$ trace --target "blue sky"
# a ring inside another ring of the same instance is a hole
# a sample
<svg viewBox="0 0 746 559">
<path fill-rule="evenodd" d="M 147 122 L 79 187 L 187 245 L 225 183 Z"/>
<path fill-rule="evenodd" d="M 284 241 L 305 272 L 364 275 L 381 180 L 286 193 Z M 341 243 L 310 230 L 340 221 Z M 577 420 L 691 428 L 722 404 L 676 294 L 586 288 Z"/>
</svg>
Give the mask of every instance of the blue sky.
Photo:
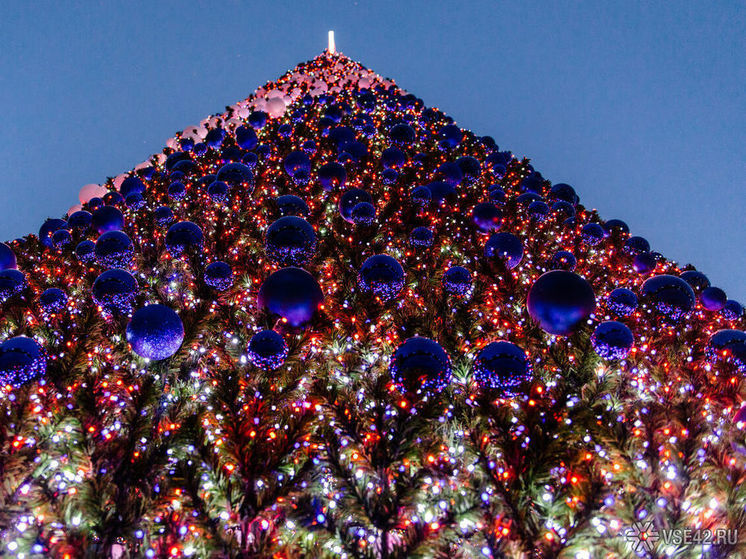
<svg viewBox="0 0 746 559">
<path fill-rule="evenodd" d="M 374 2 L 159 2 L 88 2 L 81 3 L 15 2 L 4 7 L 0 56 L 0 96 L 4 134 L 0 149 L 0 238 L 7 239 L 36 231 L 45 217 L 60 215 L 76 201 L 80 186 L 122 173 L 163 147 L 165 140 L 176 131 L 243 98 L 260 85 L 324 49 L 327 29 L 335 29 L 339 49 L 453 116 L 460 125 L 494 137 L 502 147 L 527 158 L 552 181 L 572 183 L 586 206 L 597 208 L 603 218 L 622 217 L 658 251 L 682 264 L 691 262 L 733 298 L 746 302 L 746 56 L 746 5 L 740 2 Z"/>
</svg>

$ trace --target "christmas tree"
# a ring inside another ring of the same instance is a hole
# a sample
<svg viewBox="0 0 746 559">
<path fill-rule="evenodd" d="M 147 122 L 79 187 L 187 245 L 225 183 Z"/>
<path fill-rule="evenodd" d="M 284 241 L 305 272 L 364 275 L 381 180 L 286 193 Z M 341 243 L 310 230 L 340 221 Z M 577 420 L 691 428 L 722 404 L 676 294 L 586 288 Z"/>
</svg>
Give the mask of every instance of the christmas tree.
<svg viewBox="0 0 746 559">
<path fill-rule="evenodd" d="M 546 180 L 529 162 L 454 124 L 453 119 L 332 48 L 259 89 L 248 98 L 176 134 L 159 154 L 101 185 L 87 185 L 65 219 L 48 219 L 37 234 L 0 245 L 0 556 L 59 557 L 403 558 L 408 557 L 740 557 L 746 546 L 746 449 L 744 445 L 746 345 L 743 308 L 690 266 L 682 268 L 656 252 L 620 220 L 605 220 L 581 204 L 572 186 Z"/>
</svg>

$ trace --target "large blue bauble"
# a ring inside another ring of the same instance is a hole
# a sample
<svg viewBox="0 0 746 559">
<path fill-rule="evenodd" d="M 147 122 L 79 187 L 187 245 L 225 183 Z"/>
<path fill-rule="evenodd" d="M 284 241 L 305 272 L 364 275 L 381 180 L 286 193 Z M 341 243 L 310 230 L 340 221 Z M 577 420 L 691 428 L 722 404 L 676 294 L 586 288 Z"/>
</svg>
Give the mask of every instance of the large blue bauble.
<svg viewBox="0 0 746 559">
<path fill-rule="evenodd" d="M 120 194 L 125 198 L 131 194 L 135 193 L 142 194 L 145 190 L 145 185 L 139 177 L 135 175 L 132 175 L 125 178 L 122 182 L 119 189 Z"/>
<path fill-rule="evenodd" d="M 7 340 L 0 345 L 0 386 L 10 385 L 17 388 L 32 382 L 45 374 L 47 361 L 46 354 L 41 346 L 33 339 L 23 336 L 18 336 Z"/>
<path fill-rule="evenodd" d="M 54 313 L 63 310 L 67 304 L 68 298 L 67 294 L 62 290 L 58 288 L 48 288 L 39 296 L 39 305 L 46 313 Z"/>
<path fill-rule="evenodd" d="M 297 184 L 304 184 L 308 182 L 310 176 L 311 166 L 311 162 L 307 154 L 302 151 L 292 151 L 285 157 L 283 165 L 286 172 Z"/>
<path fill-rule="evenodd" d="M 581 238 L 583 242 L 591 246 L 595 246 L 602 242 L 605 236 L 603 227 L 596 223 L 588 223 L 581 228 Z"/>
<path fill-rule="evenodd" d="M 541 200 L 535 200 L 528 205 L 527 212 L 532 219 L 541 222 L 545 221 L 549 215 L 550 211 L 548 204 Z"/>
<path fill-rule="evenodd" d="M 16 257 L 14 253 L 10 247 L 3 243 L 0 243 L 0 271 L 8 269 L 17 269 L 17 262 Z"/>
<path fill-rule="evenodd" d="M 442 281 L 444 290 L 449 294 L 457 296 L 462 296 L 468 294 L 472 287 L 472 279 L 471 274 L 468 269 L 460 266 L 453 266 L 444 273 Z"/>
<path fill-rule="evenodd" d="M 92 217 L 92 224 L 95 230 L 100 234 L 110 231 L 122 230 L 124 226 L 124 217 L 121 211 L 117 207 L 105 205 L 100 207 L 93 212 Z"/>
<path fill-rule="evenodd" d="M 650 245 L 648 241 L 644 238 L 640 236 L 631 236 L 624 242 L 623 249 L 627 254 L 637 255 L 643 253 L 650 252 Z"/>
<path fill-rule="evenodd" d="M 560 270 L 573 271 L 577 265 L 577 260 L 573 254 L 568 251 L 560 250 L 551 257 L 548 263 L 548 268 L 551 270 Z"/>
<path fill-rule="evenodd" d="M 405 283 L 405 274 L 401 265 L 391 256 L 384 254 L 372 256 L 365 260 L 360 270 L 359 279 L 359 284 L 364 291 L 369 292 L 378 297 L 383 301 L 389 300 L 397 296 L 403 288 Z"/>
<path fill-rule="evenodd" d="M 294 216 L 286 216 L 280 218 L 271 224 L 267 230 L 265 241 L 265 249 L 268 256 L 271 260 L 283 266 L 294 265 L 299 265 L 307 261 L 312 257 L 317 245 L 316 236 L 312 226 L 302 218 Z"/>
<path fill-rule="evenodd" d="M 453 149 L 461 143 L 463 136 L 463 132 L 458 126 L 451 124 L 444 126 L 438 131 L 438 145 L 443 149 Z"/>
<path fill-rule="evenodd" d="M 493 234 L 485 244 L 484 254 L 487 259 L 502 261 L 508 269 L 514 269 L 520 262 L 523 255 L 523 247 L 519 238 L 515 235 L 505 232 Z"/>
<path fill-rule="evenodd" d="M 168 190 L 168 194 L 170 199 L 177 200 L 181 200 L 185 198 L 186 194 L 186 187 L 183 183 L 179 181 L 175 181 L 170 184 Z"/>
<path fill-rule="evenodd" d="M 294 195 L 284 195 L 274 199 L 280 216 L 296 216 L 305 217 L 310 213 L 310 209 L 303 199 Z"/>
<path fill-rule="evenodd" d="M 89 212 L 84 210 L 80 210 L 71 214 L 68 218 L 68 225 L 73 229 L 81 231 L 85 231 L 91 226 L 92 222 L 92 214 Z"/>
<path fill-rule="evenodd" d="M 167 306 L 156 304 L 152 304 L 141 308 L 135 312 L 126 329 L 126 338 L 135 353 L 141 357 L 156 361 L 173 356 L 180 348 L 184 339 L 185 333 L 182 321 L 176 312 Z"/>
<path fill-rule="evenodd" d="M 292 326 L 296 327 L 304 325 L 312 319 L 319 306 L 323 303 L 323 293 L 316 279 L 305 270 L 295 267 L 287 267 L 273 273 L 265 280 L 260 288 L 258 296 L 258 306 L 280 316 Z"/>
<path fill-rule="evenodd" d="M 221 146 L 223 142 L 225 134 L 224 130 L 221 128 L 214 128 L 210 129 L 205 137 L 205 142 L 208 146 L 213 148 L 217 148 Z"/>
<path fill-rule="evenodd" d="M 440 165 L 435 173 L 434 178 L 437 181 L 443 181 L 454 187 L 458 186 L 462 181 L 464 177 L 462 170 L 456 162 L 449 161 Z"/>
<path fill-rule="evenodd" d="M 528 295 L 526 304 L 530 315 L 540 326 L 545 331 L 554 335 L 569 335 L 585 321 L 595 309 L 596 305 L 595 295 L 591 286 L 584 278 L 572 272 L 560 270 L 554 270 L 541 275 L 530 289 Z"/>
<path fill-rule="evenodd" d="M 135 193 L 128 196 L 125 201 L 127 207 L 135 211 L 140 209 L 146 205 L 146 202 L 142 194 Z"/>
<path fill-rule="evenodd" d="M 700 297 L 700 301 L 702 305 L 706 310 L 714 312 L 719 311 L 724 307 L 727 301 L 727 295 L 722 289 L 711 286 L 702 290 Z"/>
<path fill-rule="evenodd" d="M 418 186 L 411 190 L 411 197 L 414 204 L 420 207 L 425 207 L 431 202 L 432 198 L 432 193 L 430 189 L 426 186 Z"/>
<path fill-rule="evenodd" d="M 325 191 L 330 191 L 344 186 L 347 178 L 347 174 L 344 166 L 339 163 L 331 162 L 321 166 L 318 170 L 318 179 Z"/>
<path fill-rule="evenodd" d="M 254 174 L 248 166 L 242 163 L 227 163 L 219 170 L 216 176 L 216 180 L 227 183 L 230 187 L 248 189 L 253 187 L 254 179 Z"/>
<path fill-rule="evenodd" d="M 480 232 L 487 233 L 498 230 L 502 222 L 502 211 L 493 204 L 489 203 L 478 203 L 474 208 L 472 212 L 472 218 Z"/>
<path fill-rule="evenodd" d="M 414 143 L 416 140 L 416 131 L 410 126 L 400 122 L 392 127 L 389 132 L 389 139 L 395 144 L 404 146 Z"/>
<path fill-rule="evenodd" d="M 478 385 L 483 389 L 497 389 L 502 391 L 507 395 L 513 395 L 515 389 L 531 378 L 531 367 L 524 350 L 512 343 L 505 341 L 491 342 L 479 351 L 473 364 L 473 374 Z"/>
<path fill-rule="evenodd" d="M 52 243 L 53 247 L 57 249 L 61 249 L 72 241 L 72 237 L 70 231 L 66 229 L 59 229 L 53 233 L 52 238 Z"/>
<path fill-rule="evenodd" d="M 228 200 L 229 192 L 229 188 L 228 184 L 222 181 L 213 181 L 208 187 L 207 192 L 211 199 L 215 202 L 219 203 L 223 203 Z"/>
<path fill-rule="evenodd" d="M 67 222 L 61 219 L 50 218 L 43 223 L 39 231 L 39 240 L 44 245 L 51 248 L 53 245 L 52 236 L 54 232 L 67 227 Z"/>
<path fill-rule="evenodd" d="M 449 356 L 437 342 L 424 337 L 413 337 L 408 339 L 399 346 L 394 353 L 391 362 L 390 371 L 395 383 L 409 393 L 416 394 L 441 392 L 449 383 L 451 379 L 451 365 Z"/>
<path fill-rule="evenodd" d="M 174 214 L 172 210 L 167 206 L 160 206 L 155 210 L 153 215 L 154 221 L 158 226 L 163 227 L 171 223 L 174 219 Z"/>
<path fill-rule="evenodd" d="M 182 221 L 171 226 L 166 234 L 165 243 L 168 250 L 174 257 L 178 257 L 186 252 L 200 252 L 202 249 L 204 236 L 200 227 L 192 222 L 186 221 Z"/>
<path fill-rule="evenodd" d="M 95 258 L 95 243 L 90 240 L 81 241 L 76 247 L 75 252 L 76 256 L 80 261 L 85 263 L 92 262 Z"/>
<path fill-rule="evenodd" d="M 573 187 L 565 183 L 557 183 L 550 189 L 548 197 L 553 200 L 563 201 L 575 205 L 579 199 Z"/>
<path fill-rule="evenodd" d="M 638 274 L 644 275 L 653 271 L 657 264 L 657 259 L 651 252 L 642 252 L 634 255 L 633 268 Z"/>
<path fill-rule="evenodd" d="M 710 281 L 704 273 L 694 270 L 682 272 L 679 277 L 688 283 L 694 292 L 698 294 L 711 285 Z"/>
<path fill-rule="evenodd" d="M 366 191 L 357 188 L 353 188 L 346 191 L 341 197 L 339 203 L 339 209 L 340 213 L 345 220 L 351 223 L 355 223 L 352 219 L 352 211 L 356 205 L 362 202 L 367 202 L 372 204 L 373 200 L 370 194 Z"/>
<path fill-rule="evenodd" d="M 281 335 L 273 330 L 264 330 L 255 334 L 251 339 L 248 346 L 248 357 L 255 366 L 265 370 L 272 370 L 278 368 L 284 363 L 289 351 L 286 343 Z"/>
<path fill-rule="evenodd" d="M 204 280 L 207 285 L 219 291 L 223 291 L 230 288 L 233 284 L 233 271 L 230 265 L 221 261 L 217 261 L 208 265 L 205 269 Z"/>
<path fill-rule="evenodd" d="M 592 344 L 597 354 L 602 358 L 606 360 L 612 360 L 625 359 L 628 355 L 632 348 L 634 343 L 634 337 L 631 331 L 625 324 L 615 321 L 606 321 L 597 326 L 591 338 Z"/>
<path fill-rule="evenodd" d="M 621 317 L 627 317 L 634 313 L 638 305 L 638 299 L 636 294 L 632 291 L 626 288 L 617 288 L 610 293 L 607 299 L 607 306 L 610 311 Z"/>
<path fill-rule="evenodd" d="M 447 182 L 443 181 L 433 181 L 425 186 L 430 190 L 432 200 L 438 203 L 451 200 L 455 198 L 457 194 L 455 187 Z"/>
<path fill-rule="evenodd" d="M 109 190 L 103 197 L 103 202 L 107 205 L 114 206 L 119 205 L 124 202 L 124 198 L 119 192 L 114 190 Z"/>
<path fill-rule="evenodd" d="M 134 248 L 131 240 L 123 231 L 108 231 L 100 236 L 95 243 L 95 256 L 97 261 L 102 265 L 111 268 L 126 268 L 131 264 L 134 253 Z"/>
<path fill-rule="evenodd" d="M 360 202 L 353 207 L 351 214 L 351 218 L 352 222 L 359 226 L 365 226 L 373 224 L 376 218 L 376 208 L 370 202 Z"/>
<path fill-rule="evenodd" d="M 473 184 L 478 179 L 481 174 L 481 165 L 476 158 L 469 156 L 462 156 L 455 162 L 458 165 L 467 184 Z"/>
<path fill-rule="evenodd" d="M 25 288 L 27 284 L 26 283 L 25 275 L 21 272 L 15 269 L 7 269 L 0 272 L 0 303 L 3 303 L 12 297 L 22 292 Z"/>
<path fill-rule="evenodd" d="M 623 221 L 619 219 L 611 219 L 606 221 L 603 225 L 604 230 L 608 235 L 615 234 L 625 234 L 629 233 L 629 228 L 627 224 Z"/>
<path fill-rule="evenodd" d="M 713 362 L 722 362 L 734 365 L 739 372 L 746 372 L 746 332 L 733 329 L 727 329 L 718 331 L 710 337 L 705 352 L 708 359 Z"/>
<path fill-rule="evenodd" d="M 394 147 L 390 147 L 382 151 L 381 162 L 384 169 L 395 169 L 404 165 L 407 160 L 406 154 L 398 148 Z"/>
<path fill-rule="evenodd" d="M 432 230 L 427 227 L 421 226 L 414 228 L 410 235 L 410 244 L 416 247 L 420 247 L 424 248 L 432 246 L 434 239 L 434 234 Z"/>
<path fill-rule="evenodd" d="M 664 274 L 652 277 L 645 281 L 642 287 L 642 294 L 653 308 L 669 320 L 676 321 L 694 309 L 696 302 L 696 298 L 693 290 L 686 281 L 678 277 Z"/>
<path fill-rule="evenodd" d="M 252 127 L 241 126 L 236 129 L 235 134 L 237 145 L 246 150 L 252 150 L 258 145 L 258 139 L 256 133 Z"/>
<path fill-rule="evenodd" d="M 105 309 L 112 311 L 118 311 L 124 315 L 130 310 L 138 291 L 138 284 L 136 280 L 129 272 L 119 269 L 113 269 L 106 271 L 97 277 L 92 286 L 92 296 L 95 303 Z"/>
<path fill-rule="evenodd" d="M 724 306 L 720 312 L 721 316 L 727 320 L 733 321 L 740 319 L 744 312 L 744 308 L 738 301 L 734 300 L 727 300 Z"/>
</svg>

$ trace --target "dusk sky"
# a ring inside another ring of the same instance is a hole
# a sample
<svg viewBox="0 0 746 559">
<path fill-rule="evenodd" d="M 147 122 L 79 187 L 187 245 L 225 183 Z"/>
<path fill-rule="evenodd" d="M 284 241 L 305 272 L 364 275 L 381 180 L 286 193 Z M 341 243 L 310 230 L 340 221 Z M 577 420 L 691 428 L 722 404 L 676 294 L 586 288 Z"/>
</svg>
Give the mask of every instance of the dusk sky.
<svg viewBox="0 0 746 559">
<path fill-rule="evenodd" d="M 126 171 L 158 151 L 173 133 L 248 96 L 254 89 L 325 49 L 328 28 L 336 30 L 337 48 L 452 116 L 460 125 L 496 139 L 501 148 L 526 157 L 551 181 L 573 184 L 585 206 L 598 209 L 602 218 L 624 218 L 634 234 L 646 237 L 654 249 L 681 264 L 692 263 L 732 297 L 746 303 L 746 6 L 741 2 L 682 3 L 646 2 L 346 2 L 214 2 L 208 3 L 150 2 L 8 3 L 3 9 L 0 61 L 0 99 L 5 133 L 0 151 L 0 239 L 10 239 L 37 231 L 46 216 L 61 216 L 76 201 L 80 187 Z"/>
</svg>

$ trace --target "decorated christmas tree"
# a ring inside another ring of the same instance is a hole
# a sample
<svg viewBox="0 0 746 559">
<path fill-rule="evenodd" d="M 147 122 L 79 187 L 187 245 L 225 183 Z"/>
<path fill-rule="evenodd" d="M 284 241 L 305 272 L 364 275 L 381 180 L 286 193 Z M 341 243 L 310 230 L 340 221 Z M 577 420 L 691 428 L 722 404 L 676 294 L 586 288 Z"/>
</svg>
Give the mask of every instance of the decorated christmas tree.
<svg viewBox="0 0 746 559">
<path fill-rule="evenodd" d="M 61 219 L 48 219 L 36 234 L 0 246 L 0 556 L 27 558 L 130 557 L 332 558 L 477 557 L 740 557 L 746 546 L 746 449 L 744 445 L 746 345 L 744 309 L 698 271 L 667 260 L 618 219 L 605 220 L 581 204 L 571 185 L 551 182 L 525 160 L 456 125 L 452 118 L 331 48 L 232 106 L 176 134 L 160 152 L 128 172 L 82 189 L 79 204 Z"/>
</svg>

